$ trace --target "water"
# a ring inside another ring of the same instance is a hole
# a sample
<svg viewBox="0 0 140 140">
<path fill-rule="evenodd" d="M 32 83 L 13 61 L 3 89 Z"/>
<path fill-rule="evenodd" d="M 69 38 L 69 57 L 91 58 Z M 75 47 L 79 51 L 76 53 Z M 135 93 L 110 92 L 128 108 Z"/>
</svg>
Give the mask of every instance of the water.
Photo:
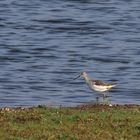
<svg viewBox="0 0 140 140">
<path fill-rule="evenodd" d="M 19 106 L 31 106 L 41 104 L 52 105 L 75 106 L 80 104 L 94 102 L 97 95 L 90 91 L 82 79 L 74 81 L 72 79 L 82 71 L 87 71 L 89 75 L 93 78 L 117 83 L 117 87 L 109 91 L 111 103 L 127 104 L 140 104 L 140 13 L 140 4 L 139 0 L 89 0 L 29 0 L 20 1 L 18 0 L 1 0 L 0 3 L 0 106 L 10 106 L 14 107 Z"/>
</svg>

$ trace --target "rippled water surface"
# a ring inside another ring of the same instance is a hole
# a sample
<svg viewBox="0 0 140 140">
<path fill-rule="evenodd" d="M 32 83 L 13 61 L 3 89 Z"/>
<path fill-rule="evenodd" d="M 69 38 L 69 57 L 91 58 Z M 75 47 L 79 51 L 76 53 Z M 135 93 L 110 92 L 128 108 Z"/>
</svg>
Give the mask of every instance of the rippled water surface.
<svg viewBox="0 0 140 140">
<path fill-rule="evenodd" d="M 26 0 L 22 1 L 18 0 L 1 0 L 0 3 L 0 106 L 30 106 L 39 104 L 73 106 L 84 103 L 89 103 L 95 100 L 96 94 L 89 89 L 82 79 L 72 80 L 82 71 L 87 71 L 91 78 L 117 83 L 117 86 L 109 92 L 112 103 L 119 103 L 124 104 L 128 103 L 133 104 L 140 104 L 140 0 L 66 0 Z"/>
</svg>

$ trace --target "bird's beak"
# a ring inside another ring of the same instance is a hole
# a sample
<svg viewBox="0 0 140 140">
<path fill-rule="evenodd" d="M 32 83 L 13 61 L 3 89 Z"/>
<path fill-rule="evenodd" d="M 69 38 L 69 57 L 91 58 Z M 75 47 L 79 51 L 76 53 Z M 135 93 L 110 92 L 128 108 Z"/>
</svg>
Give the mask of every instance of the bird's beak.
<svg viewBox="0 0 140 140">
<path fill-rule="evenodd" d="M 79 75 L 72 80 L 74 80 L 78 79 L 81 75 Z"/>
</svg>

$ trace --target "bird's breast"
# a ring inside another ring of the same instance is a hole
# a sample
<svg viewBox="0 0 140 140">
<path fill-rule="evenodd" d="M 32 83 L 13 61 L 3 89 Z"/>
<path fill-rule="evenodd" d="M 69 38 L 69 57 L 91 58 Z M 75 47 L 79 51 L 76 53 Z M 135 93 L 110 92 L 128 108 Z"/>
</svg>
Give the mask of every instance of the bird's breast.
<svg viewBox="0 0 140 140">
<path fill-rule="evenodd" d="M 106 86 L 96 85 L 92 85 L 91 88 L 96 91 L 103 92 L 109 90 L 110 88 Z"/>
</svg>

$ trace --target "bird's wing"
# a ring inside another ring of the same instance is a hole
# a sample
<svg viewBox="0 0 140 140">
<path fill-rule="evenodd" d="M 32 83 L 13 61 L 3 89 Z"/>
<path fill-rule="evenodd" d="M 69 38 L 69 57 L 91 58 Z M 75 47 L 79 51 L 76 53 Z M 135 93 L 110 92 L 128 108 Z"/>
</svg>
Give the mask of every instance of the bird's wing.
<svg viewBox="0 0 140 140">
<path fill-rule="evenodd" d="M 96 85 L 101 86 L 99 85 L 103 86 L 107 86 L 112 85 L 103 81 L 97 80 L 92 80 L 92 82 Z"/>
</svg>

